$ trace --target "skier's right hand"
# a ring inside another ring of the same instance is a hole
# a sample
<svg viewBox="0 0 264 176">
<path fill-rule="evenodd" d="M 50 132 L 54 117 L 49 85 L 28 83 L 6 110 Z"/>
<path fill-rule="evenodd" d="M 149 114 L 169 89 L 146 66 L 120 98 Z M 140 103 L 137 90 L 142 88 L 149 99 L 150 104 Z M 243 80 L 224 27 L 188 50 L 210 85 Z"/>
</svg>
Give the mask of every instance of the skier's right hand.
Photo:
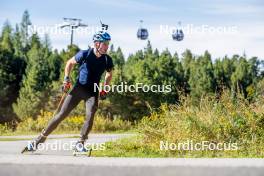
<svg viewBox="0 0 264 176">
<path fill-rule="evenodd" d="M 65 76 L 64 79 L 62 87 L 62 91 L 66 93 L 67 92 L 70 90 L 71 86 L 71 82 L 69 77 L 67 76 Z"/>
</svg>

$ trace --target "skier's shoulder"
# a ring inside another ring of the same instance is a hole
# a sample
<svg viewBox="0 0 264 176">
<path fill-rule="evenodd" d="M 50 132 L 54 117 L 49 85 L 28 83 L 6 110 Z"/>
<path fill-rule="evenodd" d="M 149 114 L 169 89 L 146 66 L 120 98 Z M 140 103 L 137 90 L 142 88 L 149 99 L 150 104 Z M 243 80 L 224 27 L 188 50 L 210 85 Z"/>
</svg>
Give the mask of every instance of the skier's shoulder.
<svg viewBox="0 0 264 176">
<path fill-rule="evenodd" d="M 81 51 L 83 55 L 83 57 L 85 57 L 86 58 L 90 56 L 93 51 L 93 48 L 89 47 L 89 48 L 85 50 L 81 50 Z"/>
<path fill-rule="evenodd" d="M 88 58 L 92 51 L 92 48 L 87 48 L 89 49 L 83 50 L 78 51 L 76 55 L 75 56 L 75 60 L 78 62 L 76 63 L 80 63 Z"/>
</svg>

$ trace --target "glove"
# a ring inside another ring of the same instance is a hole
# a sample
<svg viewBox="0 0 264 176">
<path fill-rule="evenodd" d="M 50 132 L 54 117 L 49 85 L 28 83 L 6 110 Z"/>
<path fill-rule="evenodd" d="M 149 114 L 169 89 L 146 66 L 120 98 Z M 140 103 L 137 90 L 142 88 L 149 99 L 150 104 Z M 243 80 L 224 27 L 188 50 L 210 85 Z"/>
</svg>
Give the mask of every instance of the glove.
<svg viewBox="0 0 264 176">
<path fill-rule="evenodd" d="M 107 92 L 103 90 L 101 92 L 100 90 L 99 96 L 101 100 L 105 100 L 107 96 Z"/>
<path fill-rule="evenodd" d="M 62 87 L 62 91 L 66 93 L 68 92 L 71 87 L 71 82 L 69 77 L 67 76 L 65 76 L 64 79 Z"/>
</svg>

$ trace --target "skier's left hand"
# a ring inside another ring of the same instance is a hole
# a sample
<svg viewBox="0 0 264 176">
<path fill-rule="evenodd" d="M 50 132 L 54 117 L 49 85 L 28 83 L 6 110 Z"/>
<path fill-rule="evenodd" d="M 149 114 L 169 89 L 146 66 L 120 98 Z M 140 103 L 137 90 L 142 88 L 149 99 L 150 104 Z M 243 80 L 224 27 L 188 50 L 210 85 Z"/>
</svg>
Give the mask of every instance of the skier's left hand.
<svg viewBox="0 0 264 176">
<path fill-rule="evenodd" d="M 99 96 L 101 100 L 105 100 L 107 96 L 107 92 L 103 90 L 101 90 L 99 94 Z"/>
</svg>

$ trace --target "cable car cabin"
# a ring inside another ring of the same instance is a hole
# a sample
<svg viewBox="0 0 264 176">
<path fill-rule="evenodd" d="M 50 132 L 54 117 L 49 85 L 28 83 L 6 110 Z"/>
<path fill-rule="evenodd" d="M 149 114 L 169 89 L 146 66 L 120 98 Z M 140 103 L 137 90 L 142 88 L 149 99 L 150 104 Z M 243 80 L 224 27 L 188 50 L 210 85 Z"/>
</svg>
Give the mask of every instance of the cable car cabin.
<svg viewBox="0 0 264 176">
<path fill-rule="evenodd" d="M 146 40 L 148 37 L 148 30 L 144 28 L 139 28 L 137 32 L 137 38 L 142 40 Z"/>
<path fill-rule="evenodd" d="M 174 33 L 172 35 L 173 40 L 180 41 L 182 41 L 184 37 L 184 34 L 182 30 L 180 29 L 178 30 L 177 28 L 176 33 L 174 30 Z"/>
</svg>

